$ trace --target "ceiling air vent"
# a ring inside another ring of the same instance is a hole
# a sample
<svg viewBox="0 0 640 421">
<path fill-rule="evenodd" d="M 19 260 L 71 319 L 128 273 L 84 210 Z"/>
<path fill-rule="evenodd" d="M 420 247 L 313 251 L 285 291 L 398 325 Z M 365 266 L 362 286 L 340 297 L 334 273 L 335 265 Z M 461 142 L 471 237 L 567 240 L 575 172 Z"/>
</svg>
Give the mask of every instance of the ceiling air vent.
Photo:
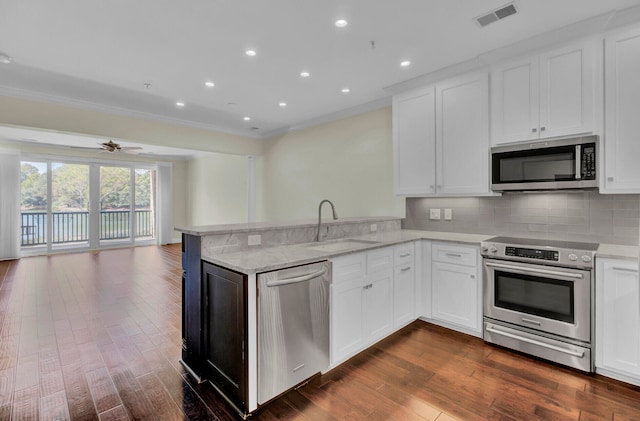
<svg viewBox="0 0 640 421">
<path fill-rule="evenodd" d="M 474 18 L 479 23 L 481 27 L 487 26 L 489 24 L 505 18 L 512 15 L 517 13 L 517 9 L 513 3 L 510 3 L 488 13 L 484 15 Z"/>
</svg>

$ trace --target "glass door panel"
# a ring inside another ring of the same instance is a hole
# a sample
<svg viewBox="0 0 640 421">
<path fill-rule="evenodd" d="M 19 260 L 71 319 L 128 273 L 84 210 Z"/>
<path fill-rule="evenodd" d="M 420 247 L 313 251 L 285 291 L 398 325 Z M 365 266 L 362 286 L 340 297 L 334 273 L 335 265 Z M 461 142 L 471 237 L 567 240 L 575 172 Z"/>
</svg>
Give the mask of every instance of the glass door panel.
<svg viewBox="0 0 640 421">
<path fill-rule="evenodd" d="M 83 164 L 58 163 L 53 162 L 51 166 L 52 181 L 51 186 L 52 205 L 51 210 L 51 227 L 50 231 L 52 247 L 88 247 L 89 240 L 89 165 Z"/>
<path fill-rule="evenodd" d="M 47 243 L 47 218 L 48 196 L 48 164 L 45 162 L 28 162 L 22 161 L 21 166 L 21 245 L 24 248 L 45 247 Z"/>
<path fill-rule="evenodd" d="M 136 240 L 145 240 L 155 238 L 155 216 L 154 212 L 155 196 L 155 171 L 150 169 L 140 169 L 138 168 L 134 170 L 135 176 L 134 192 L 135 202 L 135 212 Z"/>
<path fill-rule="evenodd" d="M 100 197 L 99 201 L 100 211 L 100 223 L 99 225 L 101 245 L 105 242 L 117 242 L 130 241 L 132 231 L 131 227 L 132 223 L 131 212 L 131 168 L 120 167 L 100 166 Z"/>
</svg>

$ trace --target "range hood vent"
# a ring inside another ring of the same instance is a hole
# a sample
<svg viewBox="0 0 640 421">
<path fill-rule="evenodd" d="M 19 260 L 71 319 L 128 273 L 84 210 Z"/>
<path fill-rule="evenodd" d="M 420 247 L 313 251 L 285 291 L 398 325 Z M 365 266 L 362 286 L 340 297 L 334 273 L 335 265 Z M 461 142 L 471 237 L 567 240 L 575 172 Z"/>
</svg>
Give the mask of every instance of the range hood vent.
<svg viewBox="0 0 640 421">
<path fill-rule="evenodd" d="M 474 18 L 482 28 L 483 27 L 517 13 L 517 10 L 514 3 L 510 3 L 503 6 L 484 15 Z"/>
</svg>

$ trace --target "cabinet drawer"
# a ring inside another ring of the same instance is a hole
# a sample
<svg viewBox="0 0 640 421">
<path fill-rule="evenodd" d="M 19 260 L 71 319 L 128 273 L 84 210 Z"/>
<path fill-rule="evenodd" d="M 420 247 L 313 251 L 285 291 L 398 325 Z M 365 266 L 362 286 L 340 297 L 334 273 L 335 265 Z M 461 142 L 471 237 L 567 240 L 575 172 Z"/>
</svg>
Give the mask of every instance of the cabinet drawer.
<svg viewBox="0 0 640 421">
<path fill-rule="evenodd" d="M 331 259 L 332 265 L 332 280 L 333 284 L 339 284 L 358 279 L 364 278 L 366 271 L 366 253 L 356 253 L 337 257 Z"/>
<path fill-rule="evenodd" d="M 385 270 L 393 269 L 393 247 L 385 247 L 383 248 L 377 249 L 367 252 L 367 274 L 369 274 Z"/>
<path fill-rule="evenodd" d="M 394 246 L 394 262 L 395 266 L 404 265 L 413 265 L 414 261 L 414 245 L 413 241 L 408 243 Z"/>
<path fill-rule="evenodd" d="M 432 248 L 432 261 L 436 262 L 450 263 L 467 266 L 475 267 L 477 264 L 477 250 L 475 247 L 446 245 L 448 244 L 433 243 Z"/>
</svg>

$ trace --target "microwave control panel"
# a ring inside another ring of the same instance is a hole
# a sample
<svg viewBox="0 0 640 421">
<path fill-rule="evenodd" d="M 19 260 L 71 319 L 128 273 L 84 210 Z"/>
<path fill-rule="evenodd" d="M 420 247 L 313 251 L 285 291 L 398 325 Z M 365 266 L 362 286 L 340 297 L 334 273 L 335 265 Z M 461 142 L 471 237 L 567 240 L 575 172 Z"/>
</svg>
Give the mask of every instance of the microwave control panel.
<svg viewBox="0 0 640 421">
<path fill-rule="evenodd" d="M 595 144 L 587 144 L 582 146 L 581 163 L 582 173 L 581 175 L 582 179 L 593 180 L 596 178 L 596 148 Z"/>
</svg>

